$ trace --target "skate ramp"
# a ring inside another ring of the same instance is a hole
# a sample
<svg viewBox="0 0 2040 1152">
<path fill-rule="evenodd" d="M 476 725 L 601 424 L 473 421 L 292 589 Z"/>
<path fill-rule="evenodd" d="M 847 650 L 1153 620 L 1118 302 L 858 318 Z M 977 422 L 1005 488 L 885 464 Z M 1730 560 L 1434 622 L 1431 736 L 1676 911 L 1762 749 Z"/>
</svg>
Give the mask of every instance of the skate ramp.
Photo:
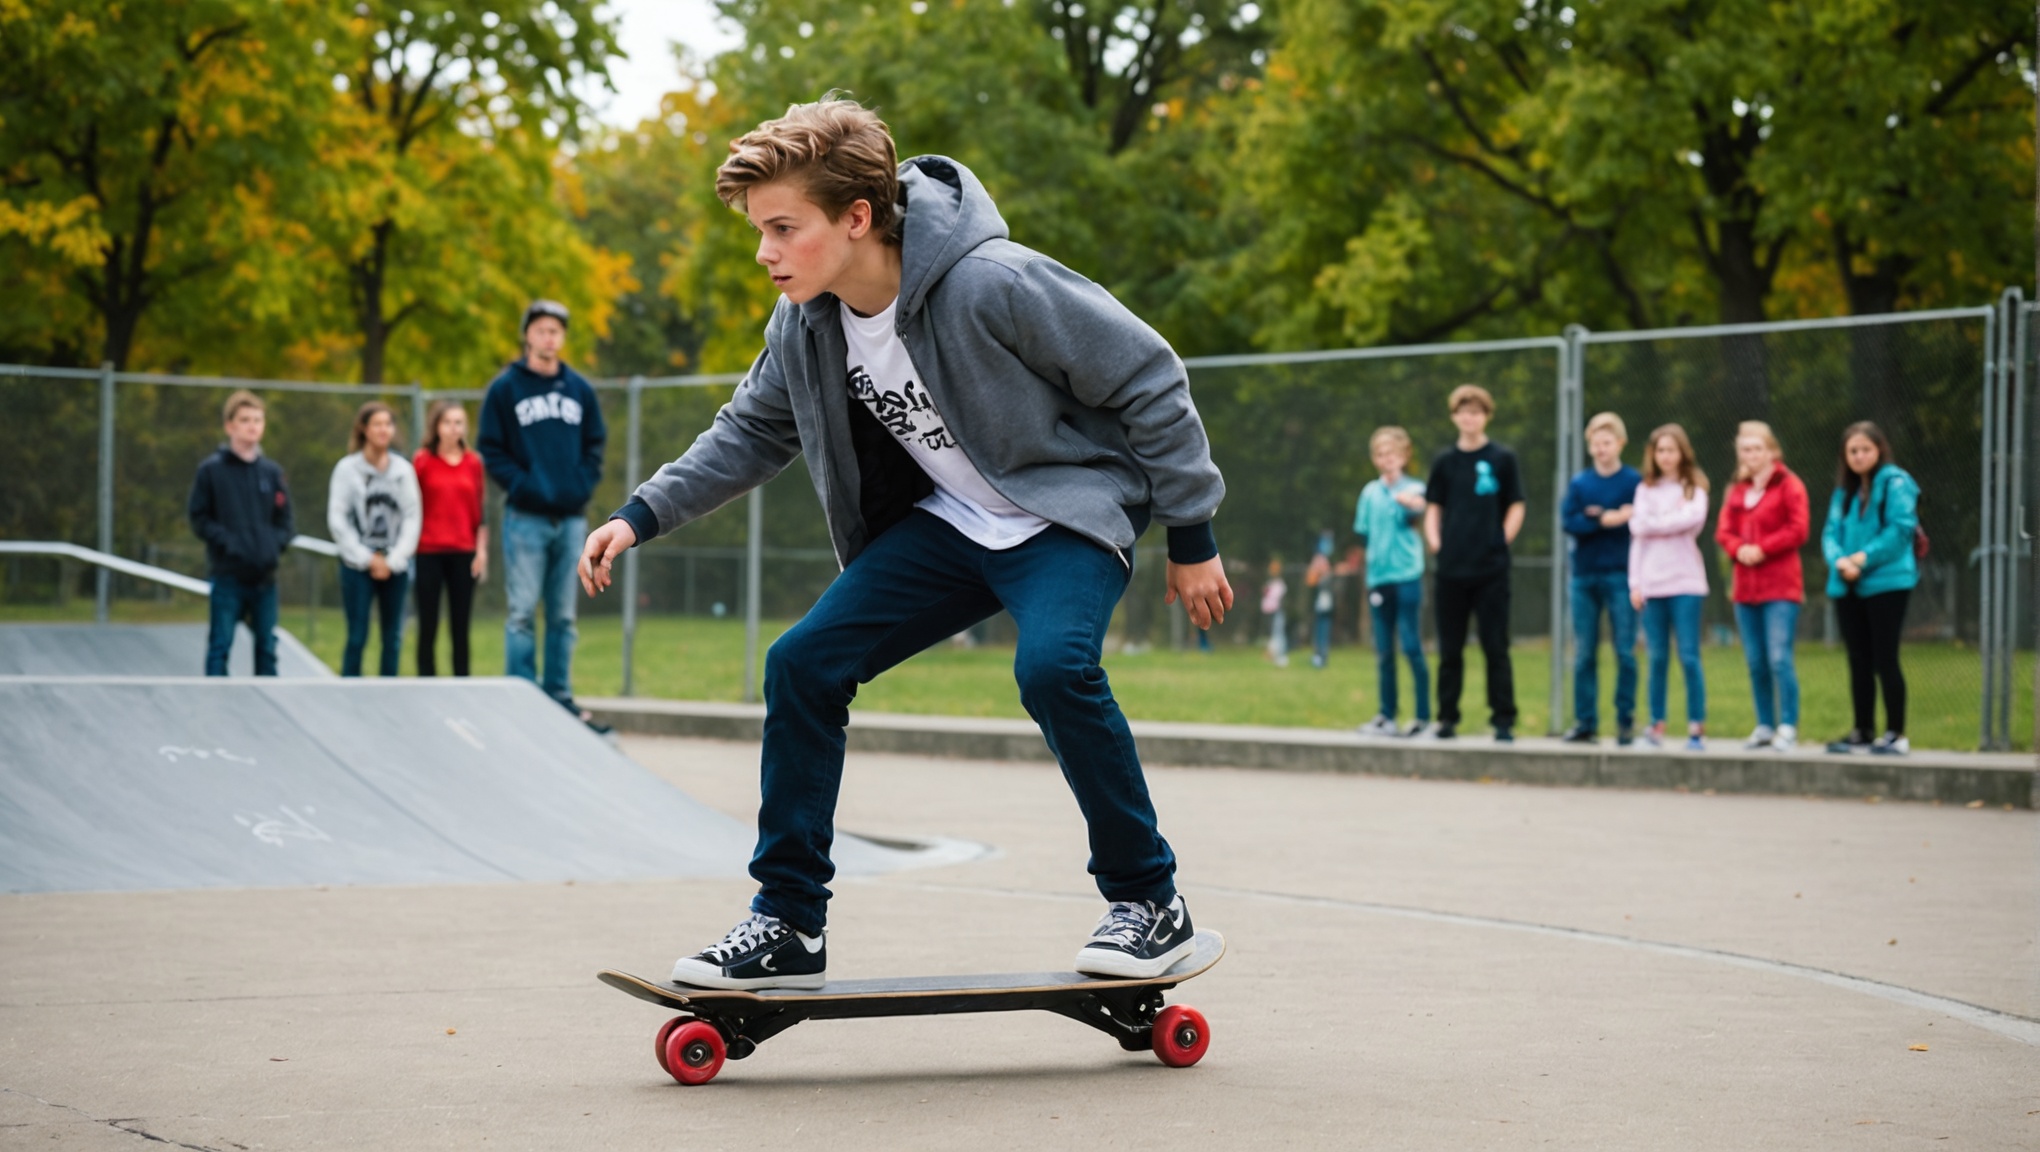
<svg viewBox="0 0 2040 1152">
<path fill-rule="evenodd" d="M 204 624 L 123 624 L 26 623 L 0 625 L 0 676 L 115 676 L 202 677 L 209 628 Z M 277 628 L 278 676 L 290 678 L 332 678 L 334 673 L 284 628 Z M 253 639 L 247 627 L 239 624 L 228 664 L 231 675 L 253 676 Z"/>
<path fill-rule="evenodd" d="M 743 875 L 752 845 L 752 828 L 700 804 L 630 760 L 523 680 L 358 681 L 119 678 L 31 679 L 0 677 L 0 889 L 17 892 L 586 880 Z M 969 858 L 977 847 L 952 843 L 892 846 L 839 835 L 835 856 L 843 874 L 865 874 Z"/>
</svg>

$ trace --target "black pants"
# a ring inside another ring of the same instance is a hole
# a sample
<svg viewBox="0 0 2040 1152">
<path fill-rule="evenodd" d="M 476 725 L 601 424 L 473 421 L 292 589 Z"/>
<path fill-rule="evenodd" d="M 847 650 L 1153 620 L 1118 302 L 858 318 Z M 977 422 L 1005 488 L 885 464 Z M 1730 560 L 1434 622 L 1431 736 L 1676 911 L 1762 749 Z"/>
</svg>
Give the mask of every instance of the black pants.
<svg viewBox="0 0 2040 1152">
<path fill-rule="evenodd" d="M 436 676 L 436 646 L 441 588 L 445 589 L 450 609 L 450 631 L 453 675 L 462 678 L 470 675 L 469 639 L 471 611 L 476 583 L 472 574 L 473 552 L 416 554 L 413 561 L 416 583 L 416 608 L 418 624 L 417 675 Z"/>
<path fill-rule="evenodd" d="M 1909 588 L 1860 598 L 1852 592 L 1832 601 L 1847 651 L 1855 729 L 1874 737 L 1879 731 L 1875 724 L 1876 683 L 1882 682 L 1888 730 L 1901 735 L 1906 731 L 1907 688 L 1899 657 L 1900 641 L 1910 592 Z"/>
<path fill-rule="evenodd" d="M 1438 577 L 1435 586 L 1437 636 L 1439 647 L 1438 690 L 1439 722 L 1457 726 L 1461 717 L 1459 705 L 1464 683 L 1464 650 L 1470 616 L 1478 616 L 1479 640 L 1486 661 L 1487 695 L 1493 726 L 1513 727 L 1517 720 L 1509 642 L 1510 588 L 1507 570 L 1494 576 L 1470 581 Z"/>
</svg>

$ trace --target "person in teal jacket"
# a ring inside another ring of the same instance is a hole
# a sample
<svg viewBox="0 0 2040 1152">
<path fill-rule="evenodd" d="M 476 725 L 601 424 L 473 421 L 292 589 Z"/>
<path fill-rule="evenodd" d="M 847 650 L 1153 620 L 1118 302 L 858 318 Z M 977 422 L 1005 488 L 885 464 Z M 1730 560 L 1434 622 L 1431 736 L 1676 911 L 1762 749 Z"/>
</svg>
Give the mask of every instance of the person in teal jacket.
<svg viewBox="0 0 2040 1152">
<path fill-rule="evenodd" d="M 1909 596 L 1918 582 L 1919 486 L 1913 477 L 1893 462 L 1889 440 L 1873 422 L 1852 423 L 1843 433 L 1840 465 L 1822 536 L 1822 550 L 1829 568 L 1826 590 L 1844 638 L 1849 666 L 1854 725 L 1844 737 L 1828 745 L 1828 752 L 1902 755 L 1910 751 L 1905 732 L 1906 684 L 1899 657 L 1900 641 Z M 1887 722 L 1882 734 L 1873 738 L 1877 684 L 1882 683 Z"/>
<path fill-rule="evenodd" d="M 1385 425 L 1370 436 L 1370 452 L 1379 477 L 1365 486 L 1357 502 L 1354 528 L 1366 553 L 1366 582 L 1377 657 L 1380 709 L 1376 717 L 1360 727 L 1361 734 L 1384 736 L 1421 736 L 1427 734 L 1431 718 L 1428 669 L 1418 625 L 1426 554 L 1419 527 L 1426 507 L 1424 483 L 1406 474 L 1414 446 L 1405 428 Z M 1398 642 L 1411 670 L 1416 720 L 1406 732 L 1397 727 L 1398 696 L 1396 651 Z"/>
</svg>

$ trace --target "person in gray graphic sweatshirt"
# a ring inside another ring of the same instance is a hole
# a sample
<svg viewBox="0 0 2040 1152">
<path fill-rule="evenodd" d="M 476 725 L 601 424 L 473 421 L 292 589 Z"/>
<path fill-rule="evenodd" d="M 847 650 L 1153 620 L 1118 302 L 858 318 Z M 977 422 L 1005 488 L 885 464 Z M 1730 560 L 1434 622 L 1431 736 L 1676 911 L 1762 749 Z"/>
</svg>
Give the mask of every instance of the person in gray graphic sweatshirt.
<svg viewBox="0 0 2040 1152">
<path fill-rule="evenodd" d="M 350 438 L 350 454 L 336 463 L 328 490 L 328 530 L 340 553 L 340 582 L 347 629 L 341 674 L 345 677 L 360 677 L 372 609 L 378 610 L 382 642 L 378 674 L 387 678 L 398 675 L 404 607 L 411 566 L 422 528 L 422 503 L 413 465 L 399 453 L 391 451 L 396 431 L 393 411 L 385 404 L 371 400 L 357 411 Z"/>
<path fill-rule="evenodd" d="M 579 570 L 590 595 L 609 585 L 612 563 L 629 547 L 678 528 L 765 482 L 804 454 L 843 571 L 804 618 L 774 643 L 766 659 L 762 791 L 751 913 L 719 942 L 676 962 L 674 980 L 719 988 L 816 987 L 824 980 L 829 858 L 849 707 L 861 683 L 1005 608 L 1019 625 L 1015 667 L 1022 703 L 1041 727 L 1089 824 L 1090 870 L 1110 907 L 1076 956 L 1079 971 L 1126 977 L 1154 976 L 1193 950 L 1193 931 L 1130 732 L 1099 662 L 1107 625 L 1130 579 L 1134 542 L 1152 522 L 1168 531 L 1167 602 L 1181 600 L 1198 629 L 1221 619 L 1233 603 L 1210 523 L 1225 492 L 1180 361 L 1164 340 L 1095 283 L 1010 240 L 994 203 L 968 168 L 938 155 L 896 162 L 893 140 L 876 115 L 845 99 L 796 106 L 737 140 L 718 174 L 718 194 L 760 232 L 758 256 L 782 294 L 765 329 L 765 349 L 711 426 L 588 539 Z"/>
</svg>

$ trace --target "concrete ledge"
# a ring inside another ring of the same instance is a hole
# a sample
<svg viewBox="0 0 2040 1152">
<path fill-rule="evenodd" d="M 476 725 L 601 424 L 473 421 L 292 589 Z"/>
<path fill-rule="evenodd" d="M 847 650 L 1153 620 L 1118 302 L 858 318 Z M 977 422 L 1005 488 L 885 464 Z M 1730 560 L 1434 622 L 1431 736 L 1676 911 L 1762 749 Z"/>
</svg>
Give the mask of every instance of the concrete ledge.
<svg viewBox="0 0 2040 1152">
<path fill-rule="evenodd" d="M 1386 740 L 1331 730 L 1148 722 L 1131 724 L 1145 762 L 1160 765 L 1231 767 L 1551 785 L 1887 799 L 2040 808 L 2040 763 L 2028 756 L 1922 751 L 1906 757 L 1832 756 L 1813 748 L 1783 755 L 1747 753 L 1735 746 L 1707 752 L 1619 749 L 1610 741 L 1589 749 L 1537 737 L 1499 746 L 1483 735 L 1447 742 Z M 1053 761 L 1041 735 L 1031 721 L 855 712 L 846 736 L 850 750 L 969 759 Z M 582 704 L 621 732 L 755 742 L 762 738 L 764 706 L 583 697 Z"/>
</svg>

